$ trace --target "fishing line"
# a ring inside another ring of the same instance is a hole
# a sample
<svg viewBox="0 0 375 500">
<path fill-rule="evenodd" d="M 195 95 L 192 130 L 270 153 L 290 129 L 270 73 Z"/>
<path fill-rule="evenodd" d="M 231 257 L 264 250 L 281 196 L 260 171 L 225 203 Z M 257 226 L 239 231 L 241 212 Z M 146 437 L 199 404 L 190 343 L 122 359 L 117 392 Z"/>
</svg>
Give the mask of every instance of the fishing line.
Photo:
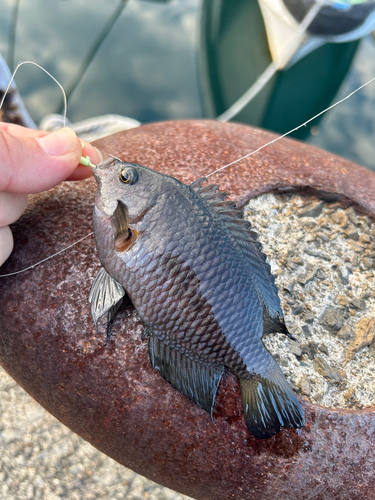
<svg viewBox="0 0 375 500">
<path fill-rule="evenodd" d="M 227 164 L 212 172 L 205 176 L 207 178 L 216 173 L 240 161 L 253 155 L 268 146 L 276 142 L 294 132 L 305 126 L 309 123 L 328 111 L 332 109 L 343 102 L 348 99 L 357 92 L 371 83 L 375 80 L 375 76 L 373 78 L 358 88 L 342 99 L 325 109 L 308 120 L 302 124 L 296 127 L 282 135 L 263 145 L 257 149 L 246 155 Z"/>
<path fill-rule="evenodd" d="M 66 127 L 67 105 L 67 100 L 65 91 L 59 81 L 44 68 L 40 65 L 32 61 L 24 61 L 19 63 L 13 73 L 10 81 L 2 99 L 0 105 L 0 110 L 1 110 L 7 95 L 17 72 L 20 67 L 26 64 L 30 64 L 35 66 L 39 68 L 47 74 L 60 88 L 63 94 L 64 102 L 64 112 L 63 119 L 64 127 Z M 0 278 L 5 277 L 16 275 L 26 271 L 33 268 L 54 257 L 64 252 L 80 242 L 93 234 L 93 231 L 87 235 L 56 253 L 28 267 L 24 269 L 10 274 L 0 275 Z M 85 158 L 81 157 L 81 164 L 84 164 L 88 166 L 92 166 L 89 156 Z"/>
<path fill-rule="evenodd" d="M 95 233 L 92 232 L 77 241 L 61 250 L 46 258 L 22 270 L 7 274 L 1 275 L 0 274 L 0 278 L 5 277 L 7 277 L 19 274 L 24 272 L 35 267 L 52 258 L 64 252 Z"/>
<path fill-rule="evenodd" d="M 261 150 L 283 138 L 297 130 L 305 126 L 312 121 L 326 112 L 332 109 L 343 102 L 348 99 L 356 93 L 374 81 L 375 77 L 373 78 L 359 87 L 353 91 L 348 95 L 342 99 L 325 109 L 313 117 L 297 127 L 282 135 L 277 137 L 271 141 L 261 146 L 248 154 L 225 165 L 216 170 L 213 171 L 205 176 L 207 178 L 224 169 L 238 162 L 255 154 Z M 0 278 L 11 276 L 22 273 L 33 268 L 42 263 L 64 252 L 80 242 L 93 234 L 93 231 L 87 235 L 74 243 L 68 246 L 56 253 L 24 269 L 10 274 L 0 275 Z M 1 109 L 2 102 L 0 108 Z"/>
<path fill-rule="evenodd" d="M 10 71 L 14 71 L 14 56 L 16 37 L 16 32 L 17 24 L 19 9 L 20 0 L 15 0 L 13 6 L 11 19 L 11 23 L 9 32 L 8 45 L 8 54 L 7 61 Z"/>
<path fill-rule="evenodd" d="M 64 110 L 63 119 L 64 127 L 66 127 L 67 105 L 67 101 L 66 94 L 64 89 L 57 79 L 52 75 L 44 68 L 40 65 L 32 61 L 23 61 L 18 64 L 13 73 L 11 79 L 2 99 L 0 105 L 0 110 L 1 110 L 12 83 L 13 83 L 15 76 L 17 72 L 20 67 L 26 64 L 30 64 L 36 66 L 48 75 L 60 88 L 63 94 L 64 100 Z"/>
<path fill-rule="evenodd" d="M 264 87 L 276 73 L 279 67 L 272 61 L 266 69 L 243 95 L 223 113 L 217 117 L 217 121 L 226 122 L 238 115 Z M 326 0 L 316 0 L 316 1 L 306 14 L 296 31 L 296 37 L 288 39 L 281 49 L 282 57 L 288 61 L 289 61 L 296 51 L 305 33 L 310 25 L 319 13 Z"/>
</svg>

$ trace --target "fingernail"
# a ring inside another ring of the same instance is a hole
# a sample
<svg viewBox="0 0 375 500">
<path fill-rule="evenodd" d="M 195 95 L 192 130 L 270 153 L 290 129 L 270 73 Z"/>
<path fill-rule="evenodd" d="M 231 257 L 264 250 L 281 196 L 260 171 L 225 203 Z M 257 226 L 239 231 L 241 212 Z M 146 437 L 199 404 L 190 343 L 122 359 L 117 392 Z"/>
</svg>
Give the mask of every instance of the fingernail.
<svg viewBox="0 0 375 500">
<path fill-rule="evenodd" d="M 44 137 L 36 139 L 46 154 L 53 156 L 61 156 L 72 152 L 76 149 L 77 145 L 77 137 L 75 133 L 72 129 L 66 127 L 54 132 L 49 134 Z"/>
<path fill-rule="evenodd" d="M 103 156 L 101 152 L 98 148 L 94 147 L 94 150 L 97 152 L 98 158 L 94 163 L 101 163 L 103 160 Z"/>
</svg>

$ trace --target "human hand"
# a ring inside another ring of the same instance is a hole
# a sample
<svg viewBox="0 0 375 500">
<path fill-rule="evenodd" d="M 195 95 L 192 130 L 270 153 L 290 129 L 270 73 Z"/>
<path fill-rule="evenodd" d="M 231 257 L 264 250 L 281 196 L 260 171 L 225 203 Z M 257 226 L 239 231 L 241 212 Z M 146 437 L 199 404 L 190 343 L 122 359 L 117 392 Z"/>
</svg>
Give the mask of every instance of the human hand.
<svg viewBox="0 0 375 500">
<path fill-rule="evenodd" d="M 9 225 L 19 218 L 27 206 L 28 194 L 41 192 L 50 189 L 65 180 L 80 180 L 91 176 L 91 168 L 79 165 L 80 156 L 90 156 L 92 163 L 99 163 L 102 159 L 100 151 L 88 143 L 77 138 L 75 132 L 68 128 L 51 133 L 29 129 L 16 125 L 4 123 L 0 123 L 0 267 L 9 256 L 13 248 L 13 238 Z"/>
</svg>

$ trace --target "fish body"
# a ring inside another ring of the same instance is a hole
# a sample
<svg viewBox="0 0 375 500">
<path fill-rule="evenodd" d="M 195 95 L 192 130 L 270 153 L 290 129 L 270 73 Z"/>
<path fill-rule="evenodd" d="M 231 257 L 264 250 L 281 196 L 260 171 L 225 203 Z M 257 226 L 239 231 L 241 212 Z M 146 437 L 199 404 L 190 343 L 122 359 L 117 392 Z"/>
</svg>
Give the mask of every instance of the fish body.
<svg viewBox="0 0 375 500">
<path fill-rule="evenodd" d="M 176 179 L 137 164 L 110 160 L 92 170 L 99 185 L 93 217 L 96 246 L 103 268 L 94 283 L 90 297 L 94 320 L 108 311 L 111 322 L 125 290 L 145 325 L 145 333 L 149 338 L 149 353 L 153 367 L 178 390 L 211 414 L 217 389 L 225 367 L 233 371 L 240 380 L 245 419 L 249 430 L 258 438 L 270 437 L 280 431 L 281 427 L 303 427 L 303 411 L 277 364 L 262 344 L 262 336 L 277 331 L 288 334 L 284 321 L 276 286 L 268 264 L 254 233 L 232 201 L 224 201 L 227 195 L 213 185 L 202 187 L 205 178 L 187 186 Z"/>
</svg>

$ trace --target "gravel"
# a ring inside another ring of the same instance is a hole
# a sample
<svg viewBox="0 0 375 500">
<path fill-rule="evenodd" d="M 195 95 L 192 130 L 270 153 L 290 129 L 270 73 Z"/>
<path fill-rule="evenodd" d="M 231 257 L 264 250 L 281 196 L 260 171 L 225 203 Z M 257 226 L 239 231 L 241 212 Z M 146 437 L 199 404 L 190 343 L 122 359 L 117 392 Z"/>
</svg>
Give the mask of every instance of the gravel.
<svg viewBox="0 0 375 500">
<path fill-rule="evenodd" d="M 264 339 L 264 344 L 275 357 L 293 389 L 313 402 L 332 408 L 367 408 L 375 405 L 375 277 L 374 270 L 375 248 L 375 225 L 372 219 L 355 211 L 354 207 L 345 207 L 337 203 L 327 203 L 316 198 L 291 195 L 266 194 L 250 201 L 245 208 L 245 214 L 258 234 L 276 279 L 288 329 L 295 338 L 295 343 L 283 334 L 270 335 Z"/>
<path fill-rule="evenodd" d="M 106 498 L 113 500 L 189 500 L 187 497 L 160 486 L 122 466 L 93 447 L 71 431 L 48 413 L 19 386 L 0 367 L 0 498 L 5 500 L 58 500 L 62 499 L 77 500 L 93 500 Z"/>
</svg>

